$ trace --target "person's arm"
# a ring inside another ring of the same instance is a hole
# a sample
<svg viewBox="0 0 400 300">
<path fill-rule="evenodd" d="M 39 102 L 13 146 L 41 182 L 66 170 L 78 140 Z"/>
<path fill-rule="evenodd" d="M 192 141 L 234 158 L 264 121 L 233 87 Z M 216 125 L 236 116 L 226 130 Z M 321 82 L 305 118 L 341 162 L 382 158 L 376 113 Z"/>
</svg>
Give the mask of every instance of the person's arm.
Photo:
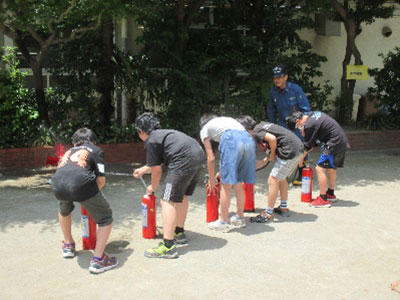
<svg viewBox="0 0 400 300">
<path fill-rule="evenodd" d="M 204 144 L 205 149 L 207 158 L 207 168 L 209 176 L 209 191 L 210 191 L 214 192 L 215 184 L 216 184 L 215 179 L 215 158 L 211 143 L 211 141 L 207 138 L 205 138 L 203 142 Z"/>
<path fill-rule="evenodd" d="M 137 179 L 138 178 L 144 175 L 145 174 L 150 174 L 151 172 L 151 167 L 150 167 L 146 165 L 144 166 L 140 167 L 142 168 L 135 169 L 133 173 L 133 177 Z"/>
<path fill-rule="evenodd" d="M 277 140 L 276 136 L 273 135 L 269 133 L 266 133 L 264 137 L 264 140 L 268 142 L 270 149 L 271 153 L 270 151 L 269 160 L 271 161 L 275 161 L 276 156 L 277 144 Z"/>
<path fill-rule="evenodd" d="M 99 190 L 101 190 L 105 184 L 106 182 L 105 176 L 97 176 L 96 178 L 96 182 Z"/>
<path fill-rule="evenodd" d="M 268 121 L 271 123 L 276 123 L 276 107 L 273 101 L 272 93 L 270 93 L 268 100 L 267 112 L 268 114 Z"/>
<path fill-rule="evenodd" d="M 262 160 L 257 160 L 256 163 L 256 171 L 262 169 L 269 161 L 269 157 L 267 156 Z"/>
<path fill-rule="evenodd" d="M 162 174 L 162 166 L 160 165 L 156 166 L 152 166 L 151 169 L 151 186 L 150 184 L 147 188 L 147 193 L 150 194 L 154 193 L 156 190 L 161 178 Z"/>
</svg>

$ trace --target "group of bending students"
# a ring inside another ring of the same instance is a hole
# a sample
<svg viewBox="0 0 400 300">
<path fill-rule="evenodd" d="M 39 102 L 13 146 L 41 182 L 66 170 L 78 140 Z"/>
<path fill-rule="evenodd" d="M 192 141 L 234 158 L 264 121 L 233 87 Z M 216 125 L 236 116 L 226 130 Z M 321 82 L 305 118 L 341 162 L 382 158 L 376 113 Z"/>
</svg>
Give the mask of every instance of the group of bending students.
<svg viewBox="0 0 400 300">
<path fill-rule="evenodd" d="M 258 215 L 250 219 L 252 222 L 261 223 L 273 222 L 275 213 L 289 217 L 288 200 L 288 178 L 299 166 L 303 166 L 308 153 L 314 146 L 319 146 L 322 150 L 316 169 L 319 185 L 319 196 L 309 204 L 313 207 L 330 207 L 337 199 L 334 192 L 336 177 L 336 168 L 343 167 L 348 141 L 340 125 L 331 117 L 320 111 L 301 112 L 293 111 L 285 117 L 286 127 L 270 122 L 261 122 L 257 124 L 251 116 L 242 116 L 236 119 L 230 117 L 205 114 L 200 120 L 200 143 L 193 138 L 179 131 L 161 128 L 159 119 L 153 114 L 146 112 L 137 117 L 136 126 L 140 139 L 143 140 L 146 153 L 146 164 L 133 172 L 133 177 L 138 178 L 146 174 L 151 174 L 151 184 L 147 186 L 147 193 L 155 193 L 161 180 L 163 169 L 167 170 L 162 186 L 160 199 L 163 231 L 163 241 L 157 246 L 145 251 L 145 256 L 152 258 L 178 258 L 177 245 L 187 244 L 188 240 L 185 234 L 184 226 L 188 208 L 188 196 L 192 195 L 200 178 L 205 162 L 209 177 L 207 193 L 217 193 L 216 183 L 220 181 L 220 210 L 219 219 L 208 224 L 211 230 L 227 232 L 234 228 L 246 227 L 244 212 L 245 197 L 243 183 L 255 184 L 255 171 L 270 162 L 274 163 L 268 178 L 268 195 L 266 208 Z M 64 258 L 73 258 L 76 254 L 75 243 L 71 231 L 71 214 L 74 208 L 74 202 L 78 202 L 85 207 L 98 226 L 96 246 L 89 267 L 89 272 L 98 274 L 118 266 L 118 259 L 107 255 L 104 250 L 110 234 L 113 220 L 110 206 L 100 191 L 105 183 L 103 151 L 97 146 L 95 134 L 89 128 L 81 128 L 75 132 L 72 138 L 73 147 L 65 153 L 51 181 L 53 191 L 59 202 L 59 221 L 63 233 L 62 254 Z M 237 212 L 229 218 L 229 210 L 232 186 L 236 194 Z M 256 145 L 260 145 L 264 150 L 268 149 L 269 154 L 262 160 L 256 162 Z M 216 154 L 213 149 L 214 143 L 218 143 L 219 159 L 219 172 L 216 168 Z M 279 193 L 281 205 L 274 207 Z M 301 133 L 302 140 L 293 132 Z"/>
</svg>

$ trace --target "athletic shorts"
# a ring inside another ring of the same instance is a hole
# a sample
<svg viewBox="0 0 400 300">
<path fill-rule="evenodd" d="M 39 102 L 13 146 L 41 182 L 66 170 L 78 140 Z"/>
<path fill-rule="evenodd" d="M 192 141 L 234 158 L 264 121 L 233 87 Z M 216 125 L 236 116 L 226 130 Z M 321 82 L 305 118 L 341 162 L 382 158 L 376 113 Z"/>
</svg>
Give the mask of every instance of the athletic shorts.
<svg viewBox="0 0 400 300">
<path fill-rule="evenodd" d="M 109 225 L 113 223 L 112 211 L 108 203 L 100 191 L 98 194 L 91 198 L 85 201 L 79 202 L 89 213 L 97 225 L 101 227 Z M 64 217 L 68 216 L 74 209 L 74 201 L 65 201 L 59 200 L 59 210 L 60 214 Z"/>
<path fill-rule="evenodd" d="M 255 180 L 255 143 L 253 139 L 247 131 L 233 130 L 227 130 L 222 134 L 219 147 L 220 157 L 220 167 L 221 181 L 222 183 L 235 185 L 242 182 L 254 184 Z"/>
<path fill-rule="evenodd" d="M 163 191 L 161 199 L 167 202 L 182 203 L 184 195 L 189 196 L 193 195 L 193 193 L 196 187 L 197 183 L 200 178 L 203 167 L 201 167 L 193 169 L 189 172 L 178 173 L 168 172 L 164 181 Z"/>
<path fill-rule="evenodd" d="M 321 154 L 320 158 L 317 165 L 325 169 L 333 169 L 340 168 L 344 166 L 345 156 L 345 151 L 333 155 L 329 155 Z"/>
<path fill-rule="evenodd" d="M 298 155 L 298 156 L 292 159 L 286 160 L 281 159 L 278 157 L 276 157 L 276 161 L 271 171 L 270 176 L 282 181 L 286 179 L 287 177 L 291 175 L 298 166 L 299 160 L 300 162 L 301 155 Z"/>
</svg>

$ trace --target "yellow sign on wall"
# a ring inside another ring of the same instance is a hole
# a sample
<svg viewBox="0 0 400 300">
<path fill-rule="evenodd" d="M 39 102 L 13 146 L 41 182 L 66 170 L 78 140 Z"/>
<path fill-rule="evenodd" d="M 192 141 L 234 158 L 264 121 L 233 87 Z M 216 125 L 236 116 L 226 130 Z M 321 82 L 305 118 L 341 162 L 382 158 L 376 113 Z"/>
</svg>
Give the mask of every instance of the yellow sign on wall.
<svg viewBox="0 0 400 300">
<path fill-rule="evenodd" d="M 367 80 L 368 72 L 368 67 L 365 65 L 347 65 L 346 74 L 346 79 L 349 80 Z"/>
</svg>

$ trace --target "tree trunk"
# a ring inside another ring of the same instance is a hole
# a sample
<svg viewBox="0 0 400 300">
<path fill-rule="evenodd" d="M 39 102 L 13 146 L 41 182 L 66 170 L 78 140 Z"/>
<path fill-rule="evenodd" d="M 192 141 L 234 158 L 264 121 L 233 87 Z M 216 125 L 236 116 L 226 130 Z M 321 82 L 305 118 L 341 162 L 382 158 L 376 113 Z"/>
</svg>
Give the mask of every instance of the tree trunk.
<svg viewBox="0 0 400 300">
<path fill-rule="evenodd" d="M 43 83 L 43 79 L 42 66 L 35 64 L 36 65 L 31 65 L 31 67 L 34 79 L 35 89 L 36 100 L 38 105 L 39 115 L 40 120 L 41 120 L 48 129 L 51 125 L 48 112 L 48 104 L 47 106 L 45 95 Z"/>
<path fill-rule="evenodd" d="M 99 78 L 99 90 L 101 94 L 99 109 L 100 111 L 100 117 L 101 121 L 104 126 L 109 126 L 111 123 L 111 117 L 113 113 L 114 108 L 112 104 L 113 99 L 114 83 L 114 67 L 112 62 L 113 48 L 113 35 L 114 29 L 113 18 L 110 16 L 103 16 L 100 27 L 101 45 L 102 43 L 101 64 Z"/>
<path fill-rule="evenodd" d="M 345 57 L 342 63 L 341 93 L 339 104 L 338 113 L 338 121 L 342 124 L 351 119 L 352 112 L 353 106 L 353 96 L 356 83 L 356 80 L 347 80 L 347 67 L 351 62 L 351 57 L 354 56 L 354 65 L 362 65 L 361 55 L 357 47 L 355 42 L 357 26 L 355 20 L 351 18 L 347 18 L 344 22 L 345 27 L 347 36 L 347 41 L 346 48 Z"/>
</svg>

